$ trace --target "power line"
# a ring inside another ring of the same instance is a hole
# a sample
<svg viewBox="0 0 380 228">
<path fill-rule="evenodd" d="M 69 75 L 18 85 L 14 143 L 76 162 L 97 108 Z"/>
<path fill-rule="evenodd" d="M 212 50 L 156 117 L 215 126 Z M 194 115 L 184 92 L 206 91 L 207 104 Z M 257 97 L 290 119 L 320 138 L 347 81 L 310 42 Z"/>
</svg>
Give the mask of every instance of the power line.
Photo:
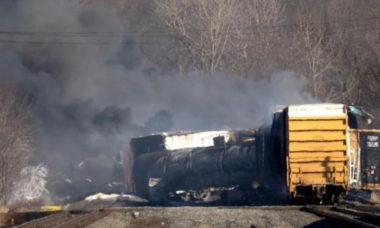
<svg viewBox="0 0 380 228">
<path fill-rule="evenodd" d="M 115 45 L 130 44 L 127 42 L 82 42 L 62 41 L 46 41 L 26 40 L 10 40 L 0 39 L 0 43 L 6 43 L 23 44 L 27 44 L 46 45 Z M 152 44 L 156 45 L 158 44 L 162 44 L 164 43 L 152 42 L 134 42 L 137 44 L 145 44 L 143 45 Z"/>
<path fill-rule="evenodd" d="M 166 30 L 144 31 L 86 31 L 88 32 L 80 31 L 26 31 L 8 30 L 0 30 L 0 34 L 13 35 L 19 35 L 42 36 L 40 35 L 49 36 L 124 36 L 128 35 L 143 36 L 156 36 L 160 34 L 172 34 L 174 35 L 178 32 L 174 30 Z M 244 27 L 233 25 L 227 29 L 231 30 L 265 30 L 287 28 L 298 28 L 304 24 L 300 23 L 293 23 L 295 24 L 273 25 L 251 26 L 246 26 Z M 370 17 L 372 18 L 350 19 L 331 21 L 325 23 L 313 22 L 307 23 L 307 25 L 312 27 L 321 26 L 330 26 L 336 24 L 343 24 L 348 22 L 352 23 L 345 26 L 356 26 L 351 22 L 365 22 L 377 20 L 380 22 L 380 17 Z M 209 29 L 200 29 L 191 29 L 186 32 L 190 32 L 208 32 Z M 225 30 L 221 33 L 226 32 Z"/>
<path fill-rule="evenodd" d="M 142 45 L 155 45 L 164 44 L 163 42 L 151 41 L 153 42 L 144 41 L 126 40 L 116 41 L 112 39 L 104 40 L 104 38 L 110 38 L 108 37 L 99 36 L 83 37 L 78 34 L 92 35 L 87 32 L 80 33 L 68 32 L 40 32 L 16 31 L 12 32 L 8 31 L 0 31 L 0 43 L 26 44 L 41 45 L 118 45 L 134 43 Z M 378 31 L 380 27 L 370 23 L 360 24 L 345 24 L 338 26 L 328 28 L 324 35 L 333 36 L 331 35 L 342 34 L 343 32 L 354 33 L 359 32 Z M 301 29 L 294 26 L 292 31 L 289 26 L 280 26 L 281 29 L 260 31 L 260 33 L 266 34 L 273 33 L 278 33 L 283 36 L 298 36 L 301 34 L 295 33 Z M 252 35 L 256 34 L 254 30 L 246 30 L 241 32 L 231 31 L 220 32 L 220 34 L 231 34 L 229 35 L 238 34 L 247 35 L 252 34 Z M 50 34 L 56 37 L 69 38 L 64 35 L 68 35 L 72 38 L 80 38 L 83 40 L 74 40 L 76 39 L 68 40 L 51 40 Z M 175 38 L 175 36 L 164 34 L 156 34 L 155 37 L 160 38 Z M 29 36 L 32 34 L 37 36 L 46 35 L 50 35 L 47 37 L 39 37 Z M 44 38 L 48 40 L 41 40 L 29 39 L 32 38 Z M 102 38 L 103 40 L 97 40 L 97 38 Z M 1 40 L 1 36 L 5 37 Z M 138 36 L 135 38 L 143 38 Z M 86 37 L 86 41 L 82 39 Z M 316 29 L 317 28 L 313 28 L 309 30 Z M 98 32 L 102 34 L 104 32 Z M 97 32 L 93 34 L 99 33 Z"/>
</svg>

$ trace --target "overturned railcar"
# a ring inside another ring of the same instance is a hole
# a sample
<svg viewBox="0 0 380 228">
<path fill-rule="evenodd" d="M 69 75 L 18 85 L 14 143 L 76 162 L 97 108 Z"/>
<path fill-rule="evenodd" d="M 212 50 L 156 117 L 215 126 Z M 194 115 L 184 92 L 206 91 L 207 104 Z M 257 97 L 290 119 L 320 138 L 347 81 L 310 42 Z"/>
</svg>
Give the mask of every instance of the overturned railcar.
<svg viewBox="0 0 380 228">
<path fill-rule="evenodd" d="M 135 182 L 135 191 L 138 195 L 148 198 L 154 202 L 173 202 L 177 201 L 191 203 L 227 202 L 232 203 L 260 203 L 265 196 L 266 204 L 269 199 L 278 200 L 283 190 L 279 182 L 283 179 L 278 165 L 281 161 L 274 161 L 281 156 L 271 156 L 266 150 L 265 135 L 262 130 L 242 130 L 240 131 L 224 131 L 190 132 L 154 135 L 132 139 L 131 144 L 134 157 L 133 178 Z"/>
<path fill-rule="evenodd" d="M 134 157 L 133 176 L 135 193 L 156 202 L 166 202 L 171 199 L 179 199 L 186 202 L 207 202 L 219 200 L 246 202 L 250 204 L 270 204 L 272 200 L 276 203 L 284 201 L 319 203 L 330 203 L 346 192 L 354 183 L 377 187 L 380 177 L 377 170 L 378 142 L 380 132 L 359 130 L 358 120 L 363 117 L 358 114 L 358 109 L 341 104 L 315 104 L 311 105 L 293 105 L 279 109 L 274 112 L 272 126 L 253 130 L 164 133 L 131 139 L 131 148 Z M 355 148 L 355 135 L 359 137 Z"/>
</svg>

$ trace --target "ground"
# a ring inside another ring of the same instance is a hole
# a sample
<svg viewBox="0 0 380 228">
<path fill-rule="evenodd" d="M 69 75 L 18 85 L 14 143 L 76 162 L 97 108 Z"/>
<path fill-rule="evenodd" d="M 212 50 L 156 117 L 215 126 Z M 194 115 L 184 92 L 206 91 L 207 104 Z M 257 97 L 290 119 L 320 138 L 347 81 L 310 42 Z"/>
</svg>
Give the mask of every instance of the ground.
<svg viewBox="0 0 380 228">
<path fill-rule="evenodd" d="M 136 208 L 125 208 L 113 209 L 111 213 L 104 217 L 87 226 L 92 228 L 109 227 L 162 227 L 200 227 L 204 228 L 213 227 L 305 227 L 303 226 L 317 227 L 321 226 L 328 227 L 336 227 L 337 224 L 333 223 L 322 218 L 306 212 L 299 211 L 299 207 L 248 207 L 228 208 L 206 207 L 138 207 Z"/>
</svg>

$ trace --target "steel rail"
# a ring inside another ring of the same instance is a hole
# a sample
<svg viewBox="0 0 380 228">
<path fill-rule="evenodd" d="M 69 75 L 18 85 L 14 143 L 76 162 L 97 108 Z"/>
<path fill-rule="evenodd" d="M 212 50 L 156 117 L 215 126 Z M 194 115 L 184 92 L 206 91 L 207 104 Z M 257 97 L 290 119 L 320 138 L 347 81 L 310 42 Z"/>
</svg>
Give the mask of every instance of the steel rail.
<svg viewBox="0 0 380 228">
<path fill-rule="evenodd" d="M 307 206 L 302 208 L 303 211 L 309 212 L 319 216 L 324 217 L 331 219 L 345 222 L 359 227 L 372 228 L 380 228 L 380 226 L 366 222 L 360 220 L 353 216 L 346 213 L 342 213 L 333 211 L 329 209 L 324 209 L 316 207 Z"/>
</svg>

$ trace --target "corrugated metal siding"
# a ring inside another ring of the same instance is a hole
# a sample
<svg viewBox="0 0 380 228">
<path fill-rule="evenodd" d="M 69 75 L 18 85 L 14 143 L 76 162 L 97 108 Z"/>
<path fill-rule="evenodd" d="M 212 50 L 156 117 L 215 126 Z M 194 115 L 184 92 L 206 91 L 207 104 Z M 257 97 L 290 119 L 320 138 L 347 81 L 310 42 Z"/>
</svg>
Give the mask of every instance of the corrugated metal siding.
<svg viewBox="0 0 380 228">
<path fill-rule="evenodd" d="M 287 180 L 290 194 L 295 192 L 296 186 L 303 185 L 323 185 L 330 184 L 341 185 L 346 188 L 348 183 L 347 166 L 347 115 L 344 110 L 342 105 L 332 105 L 330 104 L 325 106 L 326 112 L 323 112 L 324 105 L 313 105 L 304 107 L 298 106 L 295 108 L 290 106 L 288 111 L 287 132 L 288 143 L 287 160 L 288 171 Z M 332 116 L 326 116 L 327 111 Z"/>
</svg>

